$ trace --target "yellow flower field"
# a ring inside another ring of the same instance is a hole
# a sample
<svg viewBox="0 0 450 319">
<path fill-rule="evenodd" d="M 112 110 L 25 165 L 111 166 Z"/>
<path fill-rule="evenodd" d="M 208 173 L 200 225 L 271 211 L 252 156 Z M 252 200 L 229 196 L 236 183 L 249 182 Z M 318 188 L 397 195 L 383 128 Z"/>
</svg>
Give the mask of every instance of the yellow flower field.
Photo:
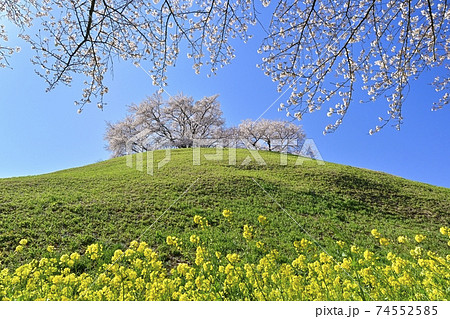
<svg viewBox="0 0 450 319">
<path fill-rule="evenodd" d="M 166 242 L 182 255 L 186 254 L 187 247 L 195 246 L 195 261 L 190 264 L 181 261 L 170 269 L 164 266 L 157 253 L 144 242 L 133 241 L 125 251 L 116 250 L 109 263 L 100 262 L 104 249 L 99 243 L 88 246 L 84 254 L 74 253 L 57 256 L 52 246 L 42 248 L 50 256 L 29 262 L 14 270 L 4 269 L 0 272 L 0 298 L 4 300 L 449 300 L 450 255 L 442 256 L 418 246 L 427 238 L 419 233 L 413 242 L 400 235 L 397 240 L 385 238 L 375 229 L 370 232 L 374 238 L 367 239 L 380 241 L 380 250 L 372 251 L 341 241 L 335 243 L 334 251 L 339 251 L 341 258 L 333 257 L 312 239 L 303 239 L 292 244 L 299 256 L 287 263 L 276 249 L 266 251 L 265 256 L 255 263 L 245 263 L 238 253 L 213 251 L 209 249 L 207 243 L 202 237 L 193 234 L 186 245 L 175 236 L 168 236 Z M 267 249 L 262 238 L 256 238 L 254 227 L 245 223 L 242 235 L 248 243 L 262 250 Z M 410 256 L 399 258 L 395 249 L 400 245 L 410 245 Z M 202 231 L 211 226 L 205 218 L 197 215 L 193 219 Z M 16 249 L 17 255 L 27 248 L 28 240 L 22 239 Z M 450 236 L 449 228 L 441 227 L 439 231 L 444 236 Z M 83 263 L 89 271 L 80 273 L 78 266 Z M 270 221 L 264 215 L 258 219 L 262 225 Z M 227 210 L 223 214 L 226 219 L 232 218 L 232 213 Z"/>
</svg>

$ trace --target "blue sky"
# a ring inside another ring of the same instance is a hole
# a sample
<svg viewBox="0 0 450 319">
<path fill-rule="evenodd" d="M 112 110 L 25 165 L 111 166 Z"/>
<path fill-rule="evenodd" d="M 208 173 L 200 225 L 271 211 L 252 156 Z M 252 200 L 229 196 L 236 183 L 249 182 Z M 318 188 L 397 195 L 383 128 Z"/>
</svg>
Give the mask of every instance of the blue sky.
<svg viewBox="0 0 450 319">
<path fill-rule="evenodd" d="M 106 97 L 107 105 L 103 111 L 98 110 L 95 104 L 85 106 L 84 111 L 79 115 L 73 102 L 81 93 L 81 78 L 75 78 L 71 88 L 61 85 L 49 93 L 45 93 L 46 83 L 34 73 L 34 67 L 29 61 L 32 53 L 24 43 L 11 37 L 11 44 L 20 44 L 23 48 L 22 52 L 14 56 L 10 61 L 13 69 L 0 69 L 0 177 L 7 177 L 39 174 L 92 163 L 109 158 L 109 154 L 104 148 L 105 121 L 118 121 L 124 117 L 129 104 L 139 102 L 156 91 L 149 78 L 143 70 L 125 62 L 115 63 L 114 77 L 108 76 L 109 93 Z M 332 121 L 326 114 L 328 107 L 324 106 L 322 111 L 305 116 L 301 123 L 308 137 L 313 138 L 324 160 L 337 163 L 382 171 L 406 178 L 439 186 L 450 187 L 450 171 L 448 167 L 450 132 L 446 127 L 450 121 L 450 108 L 435 112 L 429 111 L 436 96 L 430 83 L 439 70 L 434 70 L 423 75 L 421 79 L 412 83 L 409 95 L 403 109 L 404 123 L 400 132 L 388 127 L 373 136 L 368 136 L 368 130 L 378 124 L 377 116 L 386 114 L 385 100 L 367 104 L 353 104 L 342 126 L 335 133 L 322 136 L 323 128 Z M 216 77 L 206 78 L 206 70 L 197 76 L 188 61 L 182 57 L 175 68 L 169 69 L 167 91 L 173 95 L 181 91 L 198 99 L 204 96 L 220 94 L 219 98 L 228 126 L 237 125 L 242 120 L 249 118 L 257 119 L 279 96 L 275 84 L 255 66 L 262 57 L 256 53 L 261 38 L 257 36 L 247 44 L 237 44 L 236 49 L 237 58 L 230 65 L 219 71 Z M 278 102 L 263 117 L 273 119 L 285 119 L 285 112 L 277 112 Z"/>
</svg>

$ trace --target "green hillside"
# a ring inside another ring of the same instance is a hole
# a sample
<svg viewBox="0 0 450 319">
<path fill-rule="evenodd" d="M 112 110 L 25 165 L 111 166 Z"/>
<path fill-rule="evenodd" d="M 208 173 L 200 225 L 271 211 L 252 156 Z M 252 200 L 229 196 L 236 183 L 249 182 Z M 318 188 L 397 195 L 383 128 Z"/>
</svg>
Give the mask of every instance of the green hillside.
<svg viewBox="0 0 450 319">
<path fill-rule="evenodd" d="M 270 224 L 259 232 L 268 247 L 275 248 L 286 258 L 295 258 L 296 252 L 291 242 L 304 238 L 317 240 L 316 244 L 326 247 L 337 240 L 363 245 L 375 251 L 382 248 L 369 232 L 374 228 L 394 242 L 400 234 L 412 238 L 419 233 L 428 236 L 422 247 L 446 254 L 447 239 L 439 234 L 439 228 L 450 224 L 450 190 L 407 180 L 387 174 L 330 163 L 319 165 L 315 161 L 307 160 L 296 166 L 297 156 L 289 156 L 287 166 L 280 165 L 280 154 L 261 152 L 266 165 L 258 165 L 254 160 L 247 165 L 240 165 L 250 153 L 244 150 L 237 150 L 237 165 L 229 165 L 229 152 L 225 150 L 224 159 L 215 161 L 202 160 L 201 165 L 193 165 L 193 154 L 191 149 L 171 151 L 171 161 L 151 175 L 126 166 L 125 158 L 118 158 L 86 166 L 38 176 L 0 179 L 0 245 L 2 267 L 13 267 L 42 255 L 48 245 L 55 246 L 57 253 L 77 251 L 83 252 L 90 243 L 103 243 L 106 261 L 117 248 L 125 249 L 132 240 L 145 240 L 160 256 L 169 268 L 185 258 L 165 242 L 168 235 L 175 235 L 185 242 L 189 242 L 189 236 L 201 231 L 193 222 L 194 215 L 204 216 L 212 226 L 209 235 L 209 246 L 220 251 L 241 253 L 243 259 L 253 263 L 265 254 L 257 249 L 249 249 L 242 235 L 242 224 L 258 225 L 258 215 L 265 215 Z M 22 237 L 28 240 L 27 248 L 20 255 L 13 251 Z M 224 208 L 234 212 L 231 226 L 221 215 Z M 164 157 L 164 150 L 154 153 L 155 163 Z M 202 149 L 202 155 L 216 152 L 211 149 Z M 408 255 L 408 247 L 402 252 Z"/>
</svg>

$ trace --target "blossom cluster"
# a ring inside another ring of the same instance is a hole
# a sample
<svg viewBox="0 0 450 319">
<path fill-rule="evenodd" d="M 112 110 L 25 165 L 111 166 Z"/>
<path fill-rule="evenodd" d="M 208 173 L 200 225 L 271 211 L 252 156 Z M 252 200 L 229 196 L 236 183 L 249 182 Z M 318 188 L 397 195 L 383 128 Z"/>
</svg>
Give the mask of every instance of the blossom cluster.
<svg viewBox="0 0 450 319">
<path fill-rule="evenodd" d="M 448 34 L 448 24 L 449 18 L 447 2 L 443 0 L 431 1 L 420 0 L 416 1 L 393 0 L 385 1 L 357 0 L 324 0 L 318 1 L 306 0 L 294 2 L 283 0 L 278 2 L 269 27 L 267 36 L 258 52 L 263 55 L 262 62 L 259 66 L 278 86 L 279 93 L 290 89 L 290 94 L 285 103 L 280 103 L 280 108 L 300 119 L 303 115 L 317 111 L 326 105 L 328 109 L 327 117 L 335 116 L 336 120 L 325 127 L 324 134 L 335 131 L 343 121 L 349 107 L 355 98 L 354 93 L 357 88 L 364 90 L 368 96 L 361 100 L 362 103 L 385 100 L 387 114 L 379 117 L 380 124 L 369 130 L 370 135 L 380 131 L 388 123 L 393 123 L 398 130 L 403 121 L 402 110 L 409 87 L 410 81 L 419 77 L 424 70 L 435 67 L 440 67 L 446 75 L 435 78 L 433 84 L 439 95 L 438 100 L 432 105 L 432 110 L 437 110 L 449 103 L 449 76 L 448 49 L 450 41 Z"/>
</svg>

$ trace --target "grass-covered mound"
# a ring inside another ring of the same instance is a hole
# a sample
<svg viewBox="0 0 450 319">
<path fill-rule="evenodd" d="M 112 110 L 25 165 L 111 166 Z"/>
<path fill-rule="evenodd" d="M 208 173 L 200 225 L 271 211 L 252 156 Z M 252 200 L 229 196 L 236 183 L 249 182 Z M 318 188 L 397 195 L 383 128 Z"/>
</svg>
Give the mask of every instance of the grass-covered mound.
<svg viewBox="0 0 450 319">
<path fill-rule="evenodd" d="M 420 247 L 446 256 L 448 238 L 439 234 L 439 227 L 450 225 L 450 190 L 407 180 L 382 173 L 329 163 L 318 165 L 315 161 L 304 160 L 302 165 L 295 165 L 298 157 L 288 156 L 288 165 L 280 165 L 280 155 L 276 153 L 259 152 L 267 165 L 258 165 L 254 160 L 247 165 L 240 165 L 250 153 L 245 150 L 237 150 L 236 165 L 229 163 L 229 151 L 225 150 L 223 160 L 206 161 L 203 154 L 216 152 L 212 149 L 202 149 L 201 165 L 193 165 L 193 150 L 172 150 L 170 161 L 151 175 L 146 173 L 147 162 L 143 164 L 144 172 L 126 166 L 126 158 L 118 158 L 83 167 L 38 176 L 4 179 L 0 179 L 0 246 L 2 267 L 15 268 L 45 254 L 47 246 L 54 246 L 57 257 L 69 252 L 83 253 L 90 244 L 99 243 L 103 246 L 100 262 L 109 263 L 116 249 L 125 250 L 132 240 L 145 241 L 158 255 L 164 266 L 170 269 L 183 262 L 195 260 L 195 251 L 182 254 L 167 243 L 167 236 L 174 236 L 188 244 L 190 236 L 203 231 L 191 221 L 196 214 L 206 219 L 214 233 L 204 244 L 212 251 L 221 251 L 224 255 L 237 252 L 243 262 L 256 263 L 267 254 L 255 246 L 250 247 L 242 234 L 244 224 L 257 225 L 259 215 L 266 216 L 269 222 L 259 234 L 267 249 L 277 249 L 282 262 L 290 262 L 299 256 L 293 243 L 304 238 L 333 252 L 337 241 L 346 242 L 348 246 L 357 245 L 376 253 L 385 248 L 369 233 L 374 227 L 393 243 L 400 234 L 412 238 L 419 233 L 427 237 Z M 399 245 L 396 255 L 410 256 L 411 247 Z M 92 271 L 88 263 L 79 262 L 75 272 Z M 224 208 L 234 212 L 231 224 L 222 215 Z M 16 247 L 21 239 L 27 239 L 26 249 L 16 253 Z M 155 164 L 165 156 L 164 150 L 154 153 Z"/>
</svg>

